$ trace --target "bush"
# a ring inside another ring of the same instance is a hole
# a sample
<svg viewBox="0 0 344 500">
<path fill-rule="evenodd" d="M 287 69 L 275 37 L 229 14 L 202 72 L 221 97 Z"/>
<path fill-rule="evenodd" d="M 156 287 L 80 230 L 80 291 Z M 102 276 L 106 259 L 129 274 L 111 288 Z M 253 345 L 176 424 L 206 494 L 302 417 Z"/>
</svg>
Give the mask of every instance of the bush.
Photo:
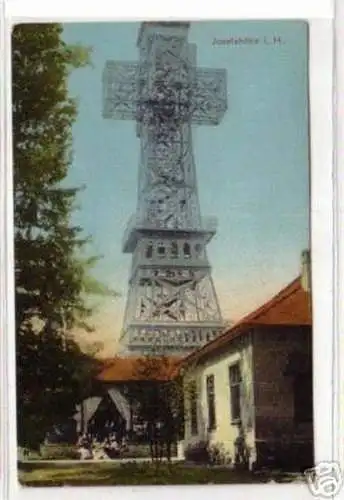
<svg viewBox="0 0 344 500">
<path fill-rule="evenodd" d="M 185 459 L 188 461 L 198 463 L 210 463 L 210 458 L 209 447 L 208 442 L 204 441 L 201 441 L 193 445 L 189 445 L 185 450 Z"/>
<path fill-rule="evenodd" d="M 220 444 L 214 444 L 209 446 L 208 450 L 209 450 L 210 463 L 215 465 L 228 465 L 232 463 L 232 459 L 230 455 L 226 450 L 223 444 L 219 443 Z"/>
<path fill-rule="evenodd" d="M 79 454 L 77 449 L 75 445 L 59 444 L 50 444 L 48 445 L 43 445 L 41 448 L 41 458 L 44 460 L 62 460 L 79 459 Z"/>
<path fill-rule="evenodd" d="M 134 458 L 150 458 L 150 450 L 149 445 L 145 444 L 129 444 L 127 449 L 123 450 L 120 451 L 120 458 L 125 458 L 129 459 Z"/>
<path fill-rule="evenodd" d="M 206 441 L 201 441 L 193 445 L 190 445 L 186 448 L 185 453 L 185 457 L 186 461 L 203 464 L 218 465 L 227 465 L 232 463 L 232 459 L 229 454 L 225 449 L 224 444 L 210 444 Z"/>
</svg>

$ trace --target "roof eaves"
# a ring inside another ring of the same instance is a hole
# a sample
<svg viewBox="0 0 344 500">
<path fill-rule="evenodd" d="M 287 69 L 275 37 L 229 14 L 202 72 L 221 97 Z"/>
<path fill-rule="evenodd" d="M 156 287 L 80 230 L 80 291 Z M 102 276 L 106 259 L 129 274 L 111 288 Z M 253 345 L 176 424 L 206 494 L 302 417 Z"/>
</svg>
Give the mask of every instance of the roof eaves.
<svg viewBox="0 0 344 500">
<path fill-rule="evenodd" d="M 268 312 L 271 308 L 275 306 L 297 291 L 296 285 L 300 282 L 300 276 L 298 276 L 264 304 L 254 311 L 245 316 L 227 330 L 226 330 L 219 336 L 199 349 L 193 352 L 183 360 L 183 365 L 199 361 L 208 355 L 214 352 L 228 342 L 232 340 L 240 335 L 245 333 L 251 327 L 264 325 L 264 322 L 259 322 L 259 316 Z"/>
</svg>

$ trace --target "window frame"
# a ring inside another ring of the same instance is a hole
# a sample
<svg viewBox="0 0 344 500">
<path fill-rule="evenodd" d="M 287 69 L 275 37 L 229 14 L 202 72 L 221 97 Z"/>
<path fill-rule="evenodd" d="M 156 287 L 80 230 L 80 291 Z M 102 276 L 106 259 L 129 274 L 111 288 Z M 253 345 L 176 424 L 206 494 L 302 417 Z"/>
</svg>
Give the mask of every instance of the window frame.
<svg viewBox="0 0 344 500">
<path fill-rule="evenodd" d="M 216 418 L 216 408 L 215 385 L 215 378 L 214 374 L 210 374 L 206 376 L 206 393 L 207 397 L 208 417 L 208 430 L 211 431 L 215 430 L 217 425 Z M 211 385 L 210 383 L 211 380 Z"/>
<path fill-rule="evenodd" d="M 190 409 L 189 407 L 190 415 L 190 431 L 192 436 L 198 435 L 199 426 L 198 423 L 198 405 L 197 388 L 197 384 L 195 380 L 191 382 L 190 383 L 190 395 L 189 399 Z"/>
<path fill-rule="evenodd" d="M 230 419 L 232 424 L 240 424 L 242 419 L 241 408 L 242 379 L 242 375 L 241 362 L 237 361 L 229 365 L 228 370 L 229 389 L 230 403 Z M 238 370 L 238 376 L 233 377 L 233 370 L 237 368 Z M 237 412 L 234 409 L 236 406 Z M 237 394 L 234 393 L 237 392 Z"/>
</svg>

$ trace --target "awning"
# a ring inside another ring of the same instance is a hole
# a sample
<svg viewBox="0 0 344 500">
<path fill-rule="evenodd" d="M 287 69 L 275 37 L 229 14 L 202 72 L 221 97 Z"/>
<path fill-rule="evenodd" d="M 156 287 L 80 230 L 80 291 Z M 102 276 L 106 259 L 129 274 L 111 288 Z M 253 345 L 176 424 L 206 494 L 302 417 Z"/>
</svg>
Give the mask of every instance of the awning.
<svg viewBox="0 0 344 500">
<path fill-rule="evenodd" d="M 85 400 L 79 405 L 76 406 L 77 412 L 73 417 L 77 424 L 77 432 L 81 432 L 84 428 L 85 429 L 88 423 L 91 419 L 95 413 L 98 408 L 102 398 L 98 397 L 92 397 Z"/>
<path fill-rule="evenodd" d="M 127 400 L 119 390 L 114 388 L 108 389 L 108 393 L 111 399 L 115 405 L 118 411 L 126 423 L 126 429 L 129 430 L 130 428 L 130 421 L 131 417 L 130 406 Z"/>
</svg>

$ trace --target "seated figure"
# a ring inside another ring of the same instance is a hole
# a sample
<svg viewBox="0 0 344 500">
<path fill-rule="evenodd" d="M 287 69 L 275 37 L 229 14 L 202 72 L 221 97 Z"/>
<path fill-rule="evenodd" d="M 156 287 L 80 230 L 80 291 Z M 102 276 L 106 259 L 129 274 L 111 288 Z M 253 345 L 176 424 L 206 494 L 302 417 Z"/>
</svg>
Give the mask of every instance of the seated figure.
<svg viewBox="0 0 344 500">
<path fill-rule="evenodd" d="M 79 455 L 80 455 L 80 460 L 88 460 L 93 458 L 92 448 L 91 443 L 87 435 L 83 434 L 84 435 L 80 435 L 80 436 L 77 443 Z"/>
</svg>

